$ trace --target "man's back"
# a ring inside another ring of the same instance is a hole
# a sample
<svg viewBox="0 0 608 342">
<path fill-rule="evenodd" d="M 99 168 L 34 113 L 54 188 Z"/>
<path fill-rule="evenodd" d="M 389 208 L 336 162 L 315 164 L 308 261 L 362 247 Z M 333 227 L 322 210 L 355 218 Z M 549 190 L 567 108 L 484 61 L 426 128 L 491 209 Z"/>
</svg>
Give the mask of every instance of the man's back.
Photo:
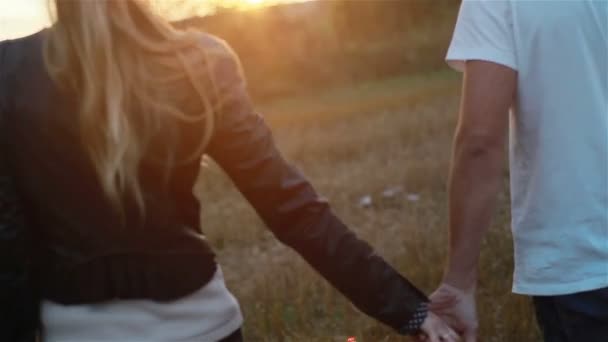
<svg viewBox="0 0 608 342">
<path fill-rule="evenodd" d="M 518 71 L 517 91 L 511 123 L 511 177 L 512 213 L 515 247 L 515 261 L 514 292 L 536 295 L 552 295 L 578 292 L 608 286 L 608 1 L 501 1 L 469 2 L 464 1 L 448 58 L 458 68 L 458 61 L 480 59 L 505 65 Z"/>
<path fill-rule="evenodd" d="M 512 122 L 511 166 L 512 217 L 516 252 L 516 271 L 514 277 L 514 291 L 531 294 L 558 294 L 583 291 L 608 285 L 608 27 L 608 1 L 550 2 L 529 2 L 513 1 L 512 6 L 515 51 L 518 59 L 518 94 Z M 538 293 L 537 287 L 542 287 L 542 293 Z"/>
</svg>

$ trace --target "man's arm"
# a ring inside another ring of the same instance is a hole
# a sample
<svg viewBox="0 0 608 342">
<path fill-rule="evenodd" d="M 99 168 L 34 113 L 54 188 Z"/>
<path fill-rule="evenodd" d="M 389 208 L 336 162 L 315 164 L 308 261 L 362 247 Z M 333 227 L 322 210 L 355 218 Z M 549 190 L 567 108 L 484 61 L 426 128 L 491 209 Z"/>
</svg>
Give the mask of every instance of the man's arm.
<svg viewBox="0 0 608 342">
<path fill-rule="evenodd" d="M 517 74 L 513 69 L 494 63 L 479 61 L 466 62 L 459 120 L 454 140 L 453 154 L 449 180 L 449 210 L 450 218 L 449 261 L 444 277 L 444 282 L 462 290 L 469 290 L 475 288 L 477 277 L 477 266 L 482 239 L 490 224 L 495 207 L 497 195 L 503 182 L 502 173 L 505 157 L 505 144 L 508 131 L 509 109 L 515 97 Z"/>
<path fill-rule="evenodd" d="M 442 285 L 431 295 L 431 310 L 442 318 L 468 342 L 477 341 L 477 320 L 475 294 L 477 279 L 477 267 L 482 239 L 489 227 L 500 187 L 502 183 L 502 170 L 505 157 L 505 145 L 509 119 L 508 111 L 515 97 L 517 73 L 511 68 L 494 63 L 474 60 L 466 62 L 459 120 L 455 136 L 449 182 L 449 201 L 450 219 L 449 258 Z"/>
</svg>

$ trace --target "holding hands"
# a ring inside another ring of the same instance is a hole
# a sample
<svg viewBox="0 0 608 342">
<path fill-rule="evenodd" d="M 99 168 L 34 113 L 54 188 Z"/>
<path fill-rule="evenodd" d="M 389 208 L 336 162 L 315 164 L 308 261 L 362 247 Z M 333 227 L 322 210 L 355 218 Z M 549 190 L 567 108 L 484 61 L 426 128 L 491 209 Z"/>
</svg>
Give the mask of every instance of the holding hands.
<svg viewBox="0 0 608 342">
<path fill-rule="evenodd" d="M 457 333 L 447 325 L 445 321 L 434 313 L 429 312 L 421 328 L 423 334 L 417 338 L 419 341 L 430 342 L 457 342 L 461 340 Z"/>
<path fill-rule="evenodd" d="M 431 295 L 430 311 L 435 315 L 439 317 L 457 333 L 462 337 L 464 342 L 475 342 L 477 339 L 477 332 L 478 324 L 476 308 L 475 293 L 475 289 L 467 290 L 463 290 L 450 285 L 446 283 L 442 283 Z M 448 340 L 440 340 L 443 341 L 450 341 Z"/>
<path fill-rule="evenodd" d="M 473 342 L 477 342 L 477 336 L 478 322 L 476 308 L 475 293 L 475 289 L 464 290 L 444 282 L 430 295 L 429 311 L 427 316 L 421 327 L 422 333 L 417 339 L 418 341 L 431 342 L 450 342 L 454 341 Z"/>
</svg>

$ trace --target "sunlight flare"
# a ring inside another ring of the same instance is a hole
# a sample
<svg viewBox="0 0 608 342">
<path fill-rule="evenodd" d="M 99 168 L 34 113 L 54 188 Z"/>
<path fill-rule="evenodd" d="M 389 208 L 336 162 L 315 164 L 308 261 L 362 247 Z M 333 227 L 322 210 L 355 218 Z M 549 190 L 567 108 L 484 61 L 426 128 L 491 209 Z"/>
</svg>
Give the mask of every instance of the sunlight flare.
<svg viewBox="0 0 608 342">
<path fill-rule="evenodd" d="M 237 7 L 246 8 L 252 8 L 261 7 L 267 5 L 268 5 L 272 2 L 268 0 L 237 0 Z"/>
</svg>

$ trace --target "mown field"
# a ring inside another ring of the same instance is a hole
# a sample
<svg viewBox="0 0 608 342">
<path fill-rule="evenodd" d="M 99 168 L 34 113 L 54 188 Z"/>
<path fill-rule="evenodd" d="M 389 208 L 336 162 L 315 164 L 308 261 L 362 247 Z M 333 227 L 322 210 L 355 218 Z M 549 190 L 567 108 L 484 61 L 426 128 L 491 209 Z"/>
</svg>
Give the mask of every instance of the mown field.
<svg viewBox="0 0 608 342">
<path fill-rule="evenodd" d="M 258 105 L 274 130 L 277 142 L 287 159 L 302 169 L 319 191 L 330 200 L 334 209 L 352 230 L 368 241 L 401 272 L 428 293 L 438 284 L 444 264 L 447 232 L 446 178 L 459 98 L 460 76 L 447 70 L 431 74 L 352 86 Z M 290 249 L 277 242 L 219 168 L 211 162 L 203 171 L 196 190 L 201 198 L 205 231 L 217 252 L 230 288 L 240 301 L 246 320 L 244 330 L 247 341 L 346 341 L 347 337 L 354 336 L 358 342 L 377 341 L 408 341 L 359 312 Z M 482 254 L 479 304 L 481 323 L 481 341 L 539 341 L 531 301 L 527 298 L 511 294 L 512 245 L 508 221 L 507 174 L 505 170 L 505 188 L 497 218 L 485 242 Z M 372 206 L 363 209 L 358 203 L 363 196 L 372 196 Z M 402 189 L 391 197 L 382 196 L 386 189 Z"/>
</svg>

